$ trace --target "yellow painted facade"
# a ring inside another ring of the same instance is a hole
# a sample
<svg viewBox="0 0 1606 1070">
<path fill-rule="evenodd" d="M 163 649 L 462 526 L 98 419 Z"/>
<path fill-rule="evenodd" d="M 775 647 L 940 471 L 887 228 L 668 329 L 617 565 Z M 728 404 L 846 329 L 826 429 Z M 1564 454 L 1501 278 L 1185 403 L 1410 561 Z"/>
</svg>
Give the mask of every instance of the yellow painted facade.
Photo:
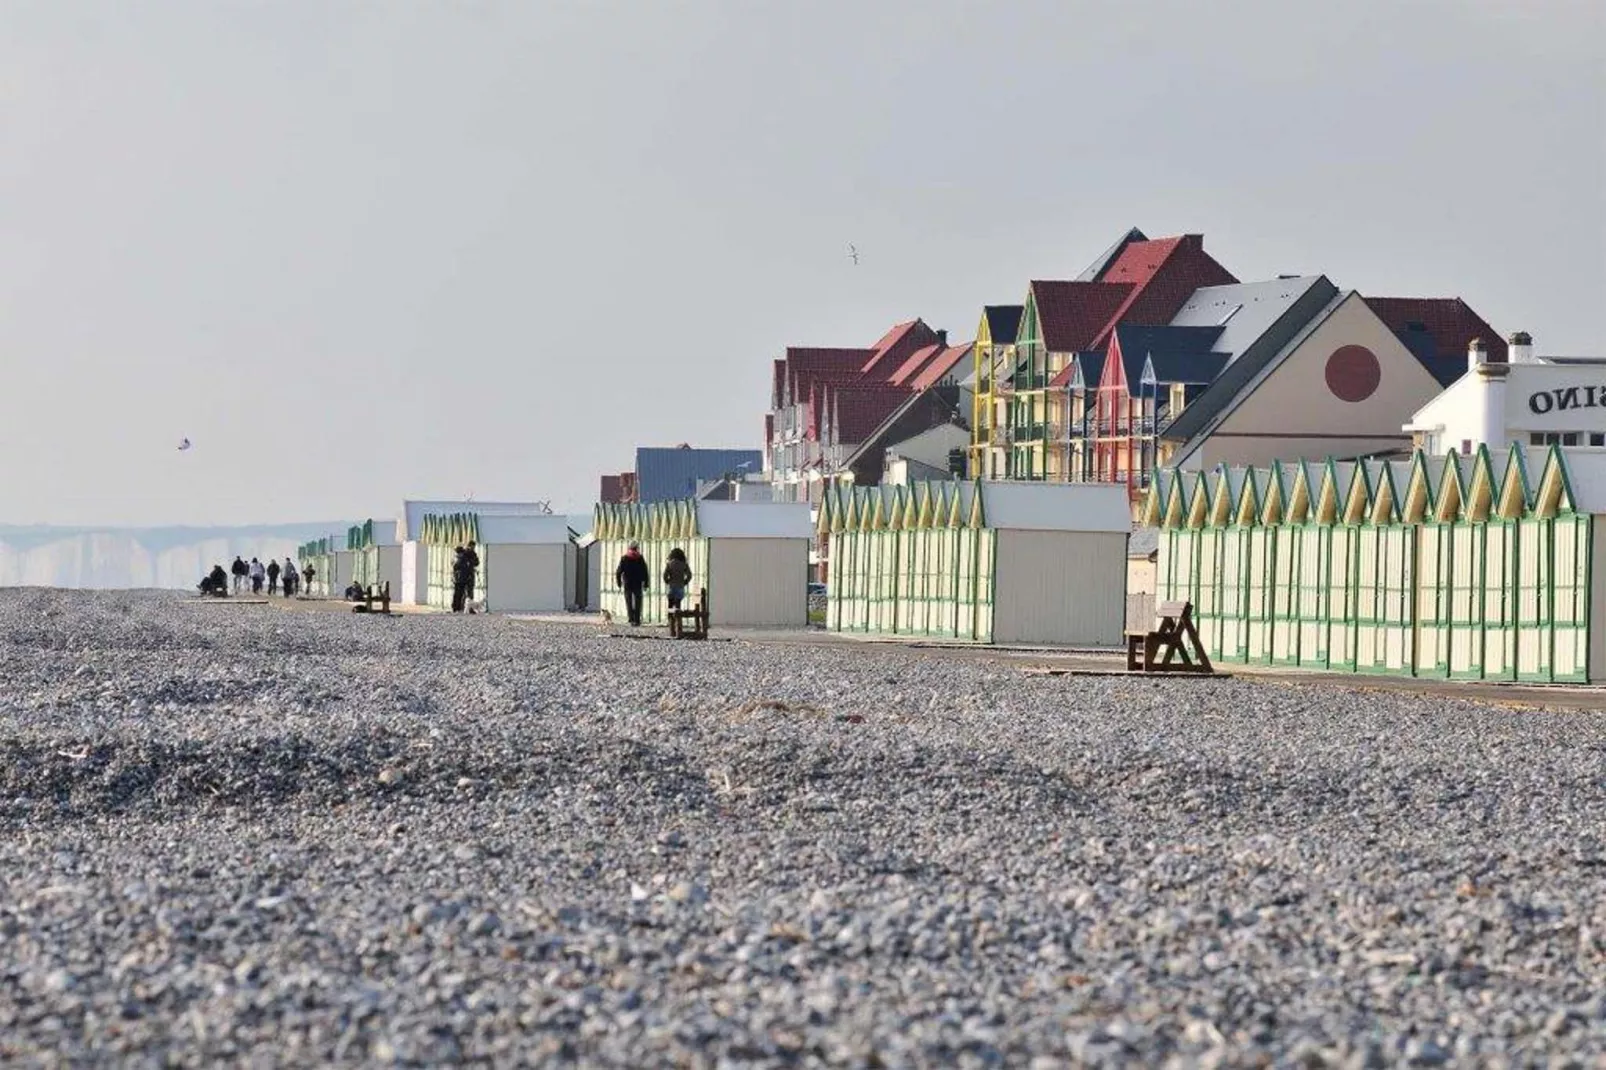
<svg viewBox="0 0 1606 1070">
<path fill-rule="evenodd" d="M 1015 357 L 1014 339 L 993 340 L 987 315 L 984 309 L 977 329 L 973 360 L 975 369 L 969 475 L 973 478 L 1003 478 L 1008 445 L 1003 433 L 1006 426 L 1006 395 L 1001 388 L 1007 384 L 1013 369 Z"/>
</svg>

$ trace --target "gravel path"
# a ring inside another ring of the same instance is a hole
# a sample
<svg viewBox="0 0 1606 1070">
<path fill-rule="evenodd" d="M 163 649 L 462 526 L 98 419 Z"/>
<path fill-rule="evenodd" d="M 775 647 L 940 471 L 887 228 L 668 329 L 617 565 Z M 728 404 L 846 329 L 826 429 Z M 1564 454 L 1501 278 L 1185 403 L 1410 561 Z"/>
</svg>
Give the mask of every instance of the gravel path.
<svg viewBox="0 0 1606 1070">
<path fill-rule="evenodd" d="M 359 616 L 191 603 L 168 595 L 0 591 L 0 1060 L 205 1065 L 226 1061 L 656 1065 L 906 1066 L 1527 1064 L 1606 1053 L 1606 746 L 1599 714 L 1517 713 L 1444 700 L 1251 683 L 1024 676 L 1004 664 L 883 651 L 610 641 L 581 628 L 477 618 Z"/>
</svg>

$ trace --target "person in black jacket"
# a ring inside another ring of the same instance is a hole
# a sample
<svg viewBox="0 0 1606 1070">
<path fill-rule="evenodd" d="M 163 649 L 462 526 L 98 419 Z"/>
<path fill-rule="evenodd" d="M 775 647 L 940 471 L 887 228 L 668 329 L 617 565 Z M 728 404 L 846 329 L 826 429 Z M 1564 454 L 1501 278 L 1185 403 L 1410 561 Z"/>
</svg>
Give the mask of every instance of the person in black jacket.
<svg viewBox="0 0 1606 1070">
<path fill-rule="evenodd" d="M 637 542 L 632 541 L 628 545 L 627 551 L 618 564 L 615 576 L 616 581 L 623 590 L 629 622 L 633 626 L 639 626 L 641 622 L 644 592 L 649 583 L 649 571 Z"/>
<path fill-rule="evenodd" d="M 453 591 L 452 612 L 461 613 L 467 607 L 470 615 L 475 611 L 467 605 L 473 600 L 476 573 L 480 563 L 475 547 L 475 542 L 471 539 L 465 547 L 457 547 L 453 567 Z"/>
<path fill-rule="evenodd" d="M 228 585 L 228 577 L 220 564 L 214 564 L 213 569 L 203 579 L 199 585 L 199 589 L 203 595 L 211 595 L 217 597 L 227 597 L 229 592 Z"/>
<path fill-rule="evenodd" d="M 249 567 L 241 557 L 237 556 L 230 569 L 233 579 L 233 594 L 238 595 L 243 593 L 249 574 Z"/>
<path fill-rule="evenodd" d="M 270 596 L 276 594 L 278 590 L 278 585 L 281 569 L 276 560 L 271 559 L 266 567 L 267 585 L 267 592 Z"/>
</svg>

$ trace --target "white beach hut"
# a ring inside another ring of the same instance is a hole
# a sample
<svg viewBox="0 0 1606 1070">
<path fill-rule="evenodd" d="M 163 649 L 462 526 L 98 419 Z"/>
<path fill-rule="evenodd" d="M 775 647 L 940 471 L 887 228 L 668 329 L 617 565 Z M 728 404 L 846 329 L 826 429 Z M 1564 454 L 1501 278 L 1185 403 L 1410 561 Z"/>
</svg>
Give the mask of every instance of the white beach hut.
<svg viewBox="0 0 1606 1070">
<path fill-rule="evenodd" d="M 671 548 L 684 549 L 693 573 L 690 591 L 708 590 L 711 625 L 731 627 L 806 627 L 807 619 L 808 554 L 812 527 L 807 503 L 682 500 L 662 503 L 598 506 L 591 554 L 596 555 L 601 606 L 621 622 L 625 619 L 624 596 L 613 575 L 629 541 L 639 542 L 651 576 L 651 593 L 645 602 L 644 623 L 657 625 L 665 620 L 662 574 Z"/>
<path fill-rule="evenodd" d="M 457 548 L 473 539 L 480 562 L 473 599 L 488 611 L 518 613 L 561 612 L 567 609 L 574 589 L 577 560 L 573 536 L 566 518 L 539 511 L 530 515 L 482 515 L 473 511 L 447 514 L 426 513 L 419 519 L 419 542 L 422 546 L 423 604 L 449 609 L 453 593 L 453 567 Z"/>
<path fill-rule="evenodd" d="M 376 520 L 370 519 L 363 524 L 352 527 L 348 532 L 346 549 L 351 553 L 351 569 L 348 579 L 333 592 L 338 595 L 345 585 L 353 579 L 364 588 L 378 588 L 388 583 L 393 597 L 400 593 L 402 550 L 397 537 L 398 523 L 394 521 Z"/>
<path fill-rule="evenodd" d="M 553 518 L 550 510 L 541 502 L 467 502 L 460 500 L 404 500 L 397 524 L 396 537 L 401 549 L 399 571 L 399 602 L 409 605 L 428 605 L 429 559 L 428 546 L 422 537 L 426 517 L 473 516 L 482 519 L 493 517 L 530 517 Z M 450 592 L 448 588 L 447 601 L 449 605 Z"/>
<path fill-rule="evenodd" d="M 827 627 L 837 631 L 1017 644 L 1116 646 L 1121 642 L 1126 618 L 1127 550 L 1130 522 L 1125 488 L 1119 485 L 1010 482 L 943 482 L 864 488 L 841 487 L 827 494 L 819 516 L 819 536 L 829 552 Z"/>
</svg>

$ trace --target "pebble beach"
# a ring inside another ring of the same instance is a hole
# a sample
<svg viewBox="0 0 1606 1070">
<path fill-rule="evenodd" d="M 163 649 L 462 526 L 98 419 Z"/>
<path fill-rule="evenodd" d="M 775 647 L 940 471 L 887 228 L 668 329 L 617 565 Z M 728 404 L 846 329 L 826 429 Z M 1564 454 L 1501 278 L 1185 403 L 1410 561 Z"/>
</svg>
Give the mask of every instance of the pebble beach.
<svg viewBox="0 0 1606 1070">
<path fill-rule="evenodd" d="M 1285 682 L 1026 675 L 1007 661 L 865 647 L 624 641 L 583 626 L 435 615 L 375 616 L 214 603 L 162 593 L 0 590 L 0 1062 L 137 1066 L 259 1064 L 903 1067 L 1596 1065 L 1606 1053 L 1606 737 L 1600 712 L 1503 708 L 1466 699 Z"/>
</svg>

